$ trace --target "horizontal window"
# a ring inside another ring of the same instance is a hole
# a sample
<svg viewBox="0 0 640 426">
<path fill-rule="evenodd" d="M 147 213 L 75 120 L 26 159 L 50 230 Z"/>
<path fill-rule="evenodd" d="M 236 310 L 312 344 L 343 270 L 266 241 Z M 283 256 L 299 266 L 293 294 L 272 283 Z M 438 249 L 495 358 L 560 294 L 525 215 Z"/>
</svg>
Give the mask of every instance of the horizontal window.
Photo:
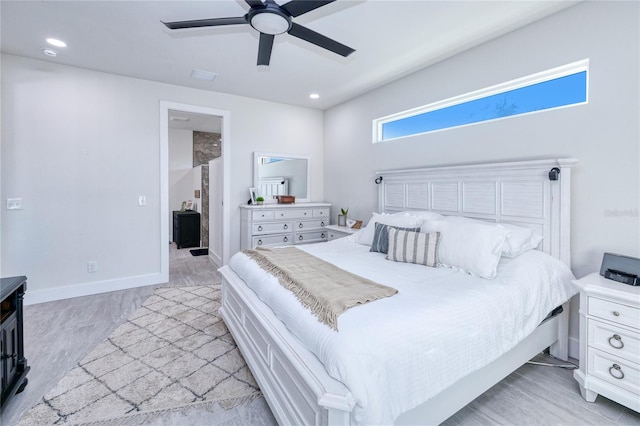
<svg viewBox="0 0 640 426">
<path fill-rule="evenodd" d="M 466 94 L 374 120 L 374 143 L 420 134 L 541 111 L 587 103 L 588 60 L 585 60 Z"/>
</svg>

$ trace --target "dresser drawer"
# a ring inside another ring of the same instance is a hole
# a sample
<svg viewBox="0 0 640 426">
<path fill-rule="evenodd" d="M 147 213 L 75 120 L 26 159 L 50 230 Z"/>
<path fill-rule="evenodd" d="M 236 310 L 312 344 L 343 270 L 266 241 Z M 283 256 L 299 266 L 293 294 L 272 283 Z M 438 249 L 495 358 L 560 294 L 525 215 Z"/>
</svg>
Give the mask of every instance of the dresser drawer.
<svg viewBox="0 0 640 426">
<path fill-rule="evenodd" d="M 298 221 L 294 222 L 294 230 L 297 231 L 314 229 L 327 227 L 328 223 L 328 220 L 313 220 L 311 221 Z"/>
<path fill-rule="evenodd" d="M 292 230 L 293 224 L 292 222 L 275 222 L 271 223 L 254 223 L 252 226 L 252 235 L 257 235 L 275 233 L 289 232 Z"/>
<path fill-rule="evenodd" d="M 283 235 L 282 233 L 278 235 L 268 235 L 253 237 L 252 242 L 253 247 L 276 246 L 289 245 L 293 244 L 292 235 L 290 234 Z"/>
<path fill-rule="evenodd" d="M 595 349 L 588 350 L 588 374 L 598 378 L 618 387 L 633 393 L 640 395 L 640 371 L 638 365 Z"/>
<path fill-rule="evenodd" d="M 297 244 L 307 243 L 314 242 L 327 241 L 328 237 L 328 231 L 317 231 L 315 232 L 296 232 L 294 238 L 294 243 Z"/>
<path fill-rule="evenodd" d="M 313 218 L 313 209 L 284 209 L 275 211 L 275 219 L 282 219 L 305 218 Z"/>
<path fill-rule="evenodd" d="M 588 315 L 589 315 L 616 322 L 630 327 L 637 328 L 640 323 L 640 309 L 591 296 L 588 298 Z"/>
<path fill-rule="evenodd" d="M 274 220 L 275 216 L 273 210 L 260 210 L 256 211 L 251 211 L 253 221 L 270 220 Z"/>
<path fill-rule="evenodd" d="M 640 333 L 631 331 L 605 323 L 590 319 L 588 322 L 588 343 L 592 347 L 635 363 L 640 365 Z"/>
<path fill-rule="evenodd" d="M 330 209 L 328 208 L 315 208 L 317 209 L 313 209 L 313 217 L 315 218 L 319 218 L 324 217 L 329 218 L 330 214 Z"/>
</svg>

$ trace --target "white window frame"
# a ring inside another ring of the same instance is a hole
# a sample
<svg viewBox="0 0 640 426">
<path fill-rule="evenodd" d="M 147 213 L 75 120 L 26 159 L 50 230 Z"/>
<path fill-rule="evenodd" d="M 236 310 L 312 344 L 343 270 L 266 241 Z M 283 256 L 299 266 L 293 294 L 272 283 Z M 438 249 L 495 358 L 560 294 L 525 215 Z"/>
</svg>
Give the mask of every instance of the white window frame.
<svg viewBox="0 0 640 426">
<path fill-rule="evenodd" d="M 373 120 L 372 137 L 372 143 L 386 142 L 431 133 L 506 119 L 564 108 L 587 104 L 589 99 L 589 58 L 537 73 L 464 94 L 382 117 Z M 583 71 L 587 72 L 586 100 L 582 102 L 523 113 L 449 127 L 382 140 L 382 133 L 383 125 L 387 123 L 429 112 L 468 102 L 551 80 L 578 73 Z"/>
</svg>

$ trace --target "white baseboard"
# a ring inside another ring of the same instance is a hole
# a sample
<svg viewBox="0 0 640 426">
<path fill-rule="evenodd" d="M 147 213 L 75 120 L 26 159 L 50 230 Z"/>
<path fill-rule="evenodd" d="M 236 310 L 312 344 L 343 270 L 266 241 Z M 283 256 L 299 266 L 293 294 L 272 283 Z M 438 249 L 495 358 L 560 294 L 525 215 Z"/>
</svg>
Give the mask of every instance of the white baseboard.
<svg viewBox="0 0 640 426">
<path fill-rule="evenodd" d="M 161 273 L 149 274 L 102 281 L 92 282 L 40 290 L 26 291 L 24 299 L 24 305 L 29 305 L 65 299 L 97 294 L 163 283 L 168 282 L 168 276 L 165 276 Z"/>
<path fill-rule="evenodd" d="M 209 250 L 209 257 L 214 263 L 218 268 L 222 266 L 222 260 L 220 256 L 216 253 L 212 252 L 210 248 Z"/>
<path fill-rule="evenodd" d="M 579 339 L 576 337 L 569 337 L 569 342 L 568 353 L 569 357 L 575 359 L 579 360 Z"/>
</svg>

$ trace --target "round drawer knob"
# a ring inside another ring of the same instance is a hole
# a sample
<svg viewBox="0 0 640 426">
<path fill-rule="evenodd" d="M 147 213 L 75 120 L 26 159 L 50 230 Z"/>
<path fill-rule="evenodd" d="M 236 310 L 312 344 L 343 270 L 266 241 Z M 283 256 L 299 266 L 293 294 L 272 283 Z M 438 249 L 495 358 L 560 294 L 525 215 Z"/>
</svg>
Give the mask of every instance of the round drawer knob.
<svg viewBox="0 0 640 426">
<path fill-rule="evenodd" d="M 284 224 L 283 227 L 283 229 L 286 229 L 284 230 L 288 229 L 288 225 L 286 224 Z"/>
<path fill-rule="evenodd" d="M 619 317 L 620 315 L 621 314 L 617 311 L 614 311 L 612 312 L 614 316 Z"/>
<path fill-rule="evenodd" d="M 262 240 L 258 240 L 257 244 L 260 245 L 262 245 Z"/>
<path fill-rule="evenodd" d="M 299 228 L 303 228 L 303 223 L 299 223 Z"/>
<path fill-rule="evenodd" d="M 321 236 L 321 238 L 325 238 L 326 237 L 325 233 L 322 233 Z"/>
<path fill-rule="evenodd" d="M 616 364 L 614 364 L 609 368 L 609 372 L 611 376 L 617 379 L 622 379 L 625 377 L 624 373 L 621 369 L 620 365 Z"/>
<path fill-rule="evenodd" d="M 325 225 L 324 221 L 321 222 L 321 227 L 324 227 Z"/>
<path fill-rule="evenodd" d="M 288 242 L 288 237 L 285 236 L 283 239 L 283 242 Z"/>
<path fill-rule="evenodd" d="M 614 348 L 618 349 L 622 349 L 624 347 L 624 343 L 621 336 L 617 334 L 615 334 L 609 338 L 608 341 L 610 345 Z"/>
<path fill-rule="evenodd" d="M 262 226 L 258 226 L 258 231 L 262 231 L 263 230 Z"/>
<path fill-rule="evenodd" d="M 301 234 L 298 239 L 301 241 L 303 240 L 303 236 Z"/>
</svg>

